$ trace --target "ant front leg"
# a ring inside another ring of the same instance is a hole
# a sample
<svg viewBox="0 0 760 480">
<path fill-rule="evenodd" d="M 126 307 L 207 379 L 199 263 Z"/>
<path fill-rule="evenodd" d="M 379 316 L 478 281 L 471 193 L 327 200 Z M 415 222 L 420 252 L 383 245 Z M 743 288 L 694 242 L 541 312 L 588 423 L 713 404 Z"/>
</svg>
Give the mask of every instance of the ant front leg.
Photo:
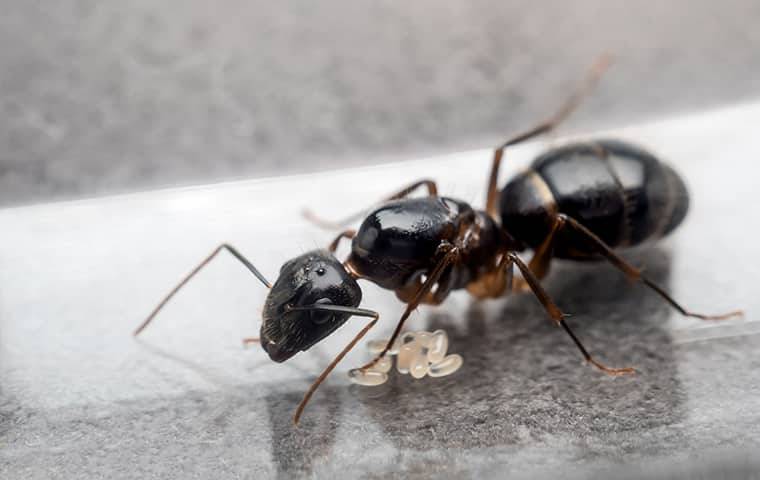
<svg viewBox="0 0 760 480">
<path fill-rule="evenodd" d="M 607 55 L 602 55 L 594 64 L 587 78 L 579 88 L 571 95 L 554 115 L 530 129 L 507 140 L 494 150 L 492 164 L 487 187 L 486 206 L 485 211 L 494 218 L 497 213 L 497 203 L 499 194 L 498 183 L 498 176 L 504 150 L 509 147 L 549 132 L 553 130 L 577 108 L 585 97 L 589 94 L 611 62 L 611 58 Z"/>
<path fill-rule="evenodd" d="M 405 322 L 411 314 L 426 298 L 430 298 L 428 294 L 430 293 L 443 274 L 447 267 L 454 263 L 458 260 L 460 252 L 459 247 L 448 245 L 448 252 L 445 255 L 430 273 L 425 281 L 417 291 L 413 298 L 409 301 L 394 331 L 383 350 L 371 361 L 359 369 L 365 371 L 373 366 L 381 359 L 385 356 L 399 336 Z"/>
<path fill-rule="evenodd" d="M 336 222 L 325 220 L 321 218 L 308 209 L 304 209 L 303 214 L 305 218 L 319 227 L 329 230 L 337 230 L 360 219 L 364 216 L 368 209 L 364 209 L 341 220 Z M 403 198 L 409 195 L 420 187 L 426 187 L 429 196 L 436 196 L 438 191 L 436 183 L 432 180 L 428 179 L 424 179 L 413 183 L 399 191 L 380 201 L 379 204 L 394 200 Z"/>
</svg>

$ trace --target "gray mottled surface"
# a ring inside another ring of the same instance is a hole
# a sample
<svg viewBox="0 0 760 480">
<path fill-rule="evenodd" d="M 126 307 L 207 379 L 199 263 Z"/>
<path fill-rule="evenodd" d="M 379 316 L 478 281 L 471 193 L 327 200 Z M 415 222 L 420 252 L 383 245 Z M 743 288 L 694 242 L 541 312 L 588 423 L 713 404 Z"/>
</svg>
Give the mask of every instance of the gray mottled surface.
<svg viewBox="0 0 760 480">
<path fill-rule="evenodd" d="M 758 97 L 760 3 L 750 0 L 681 0 L 632 2 L 624 0 L 540 1 L 400 2 L 347 1 L 309 2 L 163 0 L 136 0 L 127 2 L 2 0 L 0 20 L 0 203 L 13 204 L 175 184 L 203 183 L 218 179 L 320 170 L 330 166 L 365 165 L 422 152 L 446 152 L 494 144 L 508 133 L 550 113 L 600 52 L 611 51 L 619 62 L 573 121 L 575 126 L 604 127 Z"/>
<path fill-rule="evenodd" d="M 755 203 L 756 179 L 751 173 L 760 148 L 754 126 L 760 122 L 760 104 L 756 104 L 607 133 L 639 141 L 663 156 L 682 172 L 693 193 L 692 211 L 681 229 L 657 247 L 628 254 L 692 310 L 716 312 L 743 307 L 746 317 L 722 324 L 681 318 L 650 292 L 632 285 L 606 265 L 559 264 L 545 284 L 594 353 L 611 365 L 634 365 L 641 374 L 628 378 L 610 378 L 584 365 L 572 344 L 528 295 L 474 305 L 461 291 L 438 308 L 420 308 L 409 328 L 446 328 L 452 337 L 450 351 L 464 355 L 465 366 L 452 377 L 417 381 L 396 377 L 378 390 L 351 386 L 344 372 L 367 358 L 362 349 L 352 351 L 314 397 L 299 428 L 293 428 L 290 418 L 308 384 L 364 323 L 349 322 L 324 342 L 284 364 L 272 364 L 260 349 L 241 350 L 239 338 L 255 334 L 265 291 L 230 257 L 218 258 L 177 297 L 137 342 L 129 334 L 165 291 L 220 240 L 231 241 L 272 278 L 284 260 L 328 241 L 332 235 L 306 224 L 297 214 L 305 203 L 331 217 L 373 201 L 389 190 L 436 168 L 441 191 L 480 204 L 490 152 L 485 150 L 357 170 L 168 190 L 82 201 L 0 209 L 0 478 L 431 478 L 556 478 L 559 471 L 566 477 L 757 477 L 760 440 L 760 369 L 756 247 L 752 234 L 759 230 L 758 217 L 737 206 Z M 402 307 L 390 294 L 364 283 L 364 306 L 380 310 L 382 321 L 369 338 L 388 336 Z M 513 149 L 504 177 L 519 171 L 545 145 L 533 144 Z"/>
</svg>

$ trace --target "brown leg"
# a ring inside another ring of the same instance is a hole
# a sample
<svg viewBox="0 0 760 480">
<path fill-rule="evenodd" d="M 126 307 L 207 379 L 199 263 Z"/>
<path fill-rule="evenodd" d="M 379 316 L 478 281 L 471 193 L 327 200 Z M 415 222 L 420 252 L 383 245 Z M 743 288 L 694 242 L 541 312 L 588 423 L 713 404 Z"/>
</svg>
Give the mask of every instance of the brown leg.
<svg viewBox="0 0 760 480">
<path fill-rule="evenodd" d="M 584 98 L 592 89 L 611 62 L 611 58 L 607 55 L 603 55 L 596 61 L 587 78 L 581 86 L 561 107 L 553 116 L 532 128 L 507 140 L 495 149 L 487 187 L 486 212 L 493 217 L 497 214 L 496 208 L 499 192 L 497 183 L 499 170 L 503 154 L 506 148 L 551 131 L 574 111 Z"/>
<path fill-rule="evenodd" d="M 553 253 L 554 240 L 556 232 L 561 228 L 562 222 L 558 219 L 556 219 L 549 234 L 542 244 L 534 251 L 534 254 L 529 263 L 529 266 L 532 272 L 537 278 L 542 279 L 548 274 Z"/>
<path fill-rule="evenodd" d="M 363 370 L 369 369 L 383 357 L 391 347 L 399 335 L 404 324 L 410 315 L 422 302 L 430 292 L 445 270 L 451 264 L 456 262 L 459 252 L 458 247 L 451 247 L 447 253 L 431 272 L 426 280 L 419 289 L 414 297 L 408 304 L 397 325 L 392 335 L 388 341 L 384 349 L 371 361 L 360 368 Z"/>
<path fill-rule="evenodd" d="M 697 318 L 705 320 L 720 320 L 736 316 L 742 316 L 743 312 L 739 310 L 717 315 L 708 315 L 692 312 L 686 309 L 677 302 L 659 286 L 646 277 L 642 275 L 641 271 L 630 264 L 617 254 L 609 247 L 596 235 L 574 219 L 563 214 L 558 215 L 559 228 L 567 227 L 571 228 L 577 233 L 584 236 L 595 250 L 604 257 L 615 267 L 621 271 L 632 280 L 641 282 L 654 291 L 678 311 L 685 316 Z"/>
<path fill-rule="evenodd" d="M 271 289 L 271 285 L 268 281 L 255 267 L 255 266 L 233 247 L 227 244 L 222 244 L 215 249 L 204 259 L 171 290 L 154 309 L 139 327 L 135 331 L 133 335 L 138 335 L 144 330 L 157 314 L 170 299 L 195 275 L 215 257 L 221 250 L 225 249 L 241 262 L 255 276 L 267 287 Z"/>
<path fill-rule="evenodd" d="M 318 216 L 308 209 L 304 209 L 303 214 L 305 218 L 320 227 L 329 230 L 337 230 L 362 218 L 367 210 L 362 210 L 339 221 L 335 222 L 323 219 Z M 403 198 L 407 196 L 420 187 L 426 187 L 429 196 L 437 196 L 437 185 L 433 180 L 427 179 L 423 179 L 410 185 L 380 201 L 377 205 L 393 200 Z"/>
<path fill-rule="evenodd" d="M 395 291 L 397 298 L 402 302 L 408 304 L 414 299 L 418 291 L 422 288 L 423 284 L 422 280 L 418 277 L 399 289 Z M 428 291 L 422 299 L 420 303 L 425 304 L 436 304 L 433 293 Z"/>
<path fill-rule="evenodd" d="M 356 234 L 356 230 L 350 229 L 339 234 L 331 243 L 328 247 L 328 249 L 331 253 L 335 253 L 339 244 L 342 239 L 353 239 Z"/>
<path fill-rule="evenodd" d="M 481 276 L 478 280 L 467 285 L 467 289 L 470 294 L 479 299 L 496 298 L 502 296 L 505 292 L 511 292 L 513 287 L 513 263 L 510 255 L 504 255 L 499 261 L 496 269 Z"/>
<path fill-rule="evenodd" d="M 554 251 L 554 236 L 561 225 L 559 221 L 555 220 L 554 224 L 546 239 L 533 253 L 533 258 L 530 259 L 529 267 L 531 272 L 540 279 L 545 277 L 549 273 L 549 269 Z"/>
<path fill-rule="evenodd" d="M 549 271 L 551 262 L 553 255 L 553 250 L 555 235 L 563 223 L 556 217 L 555 221 L 549 234 L 539 247 L 535 251 L 529 263 L 529 267 L 536 278 L 541 279 L 545 278 Z M 515 285 L 515 291 L 525 292 L 530 290 L 530 288 L 524 279 L 518 279 Z"/>
<path fill-rule="evenodd" d="M 571 338 L 587 361 L 599 369 L 611 375 L 617 375 L 632 374 L 636 372 L 632 367 L 621 368 L 611 368 L 604 365 L 594 359 L 588 352 L 584 346 L 565 321 L 566 316 L 552 300 L 540 284 L 539 280 L 535 277 L 528 266 L 514 253 L 507 254 L 517 266 L 534 294 L 546 310 L 552 319 L 557 325 L 562 327 Z"/>
</svg>

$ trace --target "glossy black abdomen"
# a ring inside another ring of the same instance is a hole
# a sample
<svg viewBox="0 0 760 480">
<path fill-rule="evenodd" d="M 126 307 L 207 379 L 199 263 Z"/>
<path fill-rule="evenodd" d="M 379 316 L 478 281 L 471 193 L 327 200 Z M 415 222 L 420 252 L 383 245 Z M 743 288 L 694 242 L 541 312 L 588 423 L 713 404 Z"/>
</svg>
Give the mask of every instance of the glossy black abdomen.
<svg viewBox="0 0 760 480">
<path fill-rule="evenodd" d="M 402 287 L 413 277 L 427 272 L 439 262 L 439 247 L 442 241 L 454 242 L 460 229 L 461 222 L 475 214 L 469 205 L 446 197 L 427 197 L 398 200 L 386 203 L 368 215 L 362 224 L 353 240 L 351 253 L 346 263 L 360 276 L 371 280 L 384 288 L 395 290 Z"/>
<path fill-rule="evenodd" d="M 688 209 L 688 194 L 682 181 L 672 169 L 644 150 L 624 142 L 609 140 L 573 144 L 546 152 L 535 160 L 530 170 L 518 176 L 503 189 L 501 197 L 502 225 L 515 237 L 531 248 L 537 247 L 549 233 L 555 213 L 563 213 L 576 219 L 612 247 L 632 246 L 667 234 L 683 220 Z M 555 249 L 555 256 L 582 259 L 590 251 L 585 242 L 566 233 L 559 236 Z"/>
</svg>

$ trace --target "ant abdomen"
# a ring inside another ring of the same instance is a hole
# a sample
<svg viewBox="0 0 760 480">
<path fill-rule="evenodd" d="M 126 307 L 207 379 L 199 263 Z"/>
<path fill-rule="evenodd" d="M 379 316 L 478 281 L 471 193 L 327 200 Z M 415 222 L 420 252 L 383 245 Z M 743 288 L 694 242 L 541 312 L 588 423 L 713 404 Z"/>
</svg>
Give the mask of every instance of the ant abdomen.
<svg viewBox="0 0 760 480">
<path fill-rule="evenodd" d="M 537 249 L 550 233 L 557 213 L 576 219 L 611 248 L 634 246 L 666 235 L 680 224 L 688 211 L 689 199 L 685 184 L 674 171 L 647 151 L 625 142 L 614 140 L 600 140 L 572 144 L 551 150 L 538 157 L 528 170 L 517 176 L 505 186 L 501 193 L 500 210 L 503 227 L 528 247 Z M 593 254 L 587 243 L 570 232 L 559 232 L 555 245 L 554 257 L 581 259 Z"/>
</svg>

